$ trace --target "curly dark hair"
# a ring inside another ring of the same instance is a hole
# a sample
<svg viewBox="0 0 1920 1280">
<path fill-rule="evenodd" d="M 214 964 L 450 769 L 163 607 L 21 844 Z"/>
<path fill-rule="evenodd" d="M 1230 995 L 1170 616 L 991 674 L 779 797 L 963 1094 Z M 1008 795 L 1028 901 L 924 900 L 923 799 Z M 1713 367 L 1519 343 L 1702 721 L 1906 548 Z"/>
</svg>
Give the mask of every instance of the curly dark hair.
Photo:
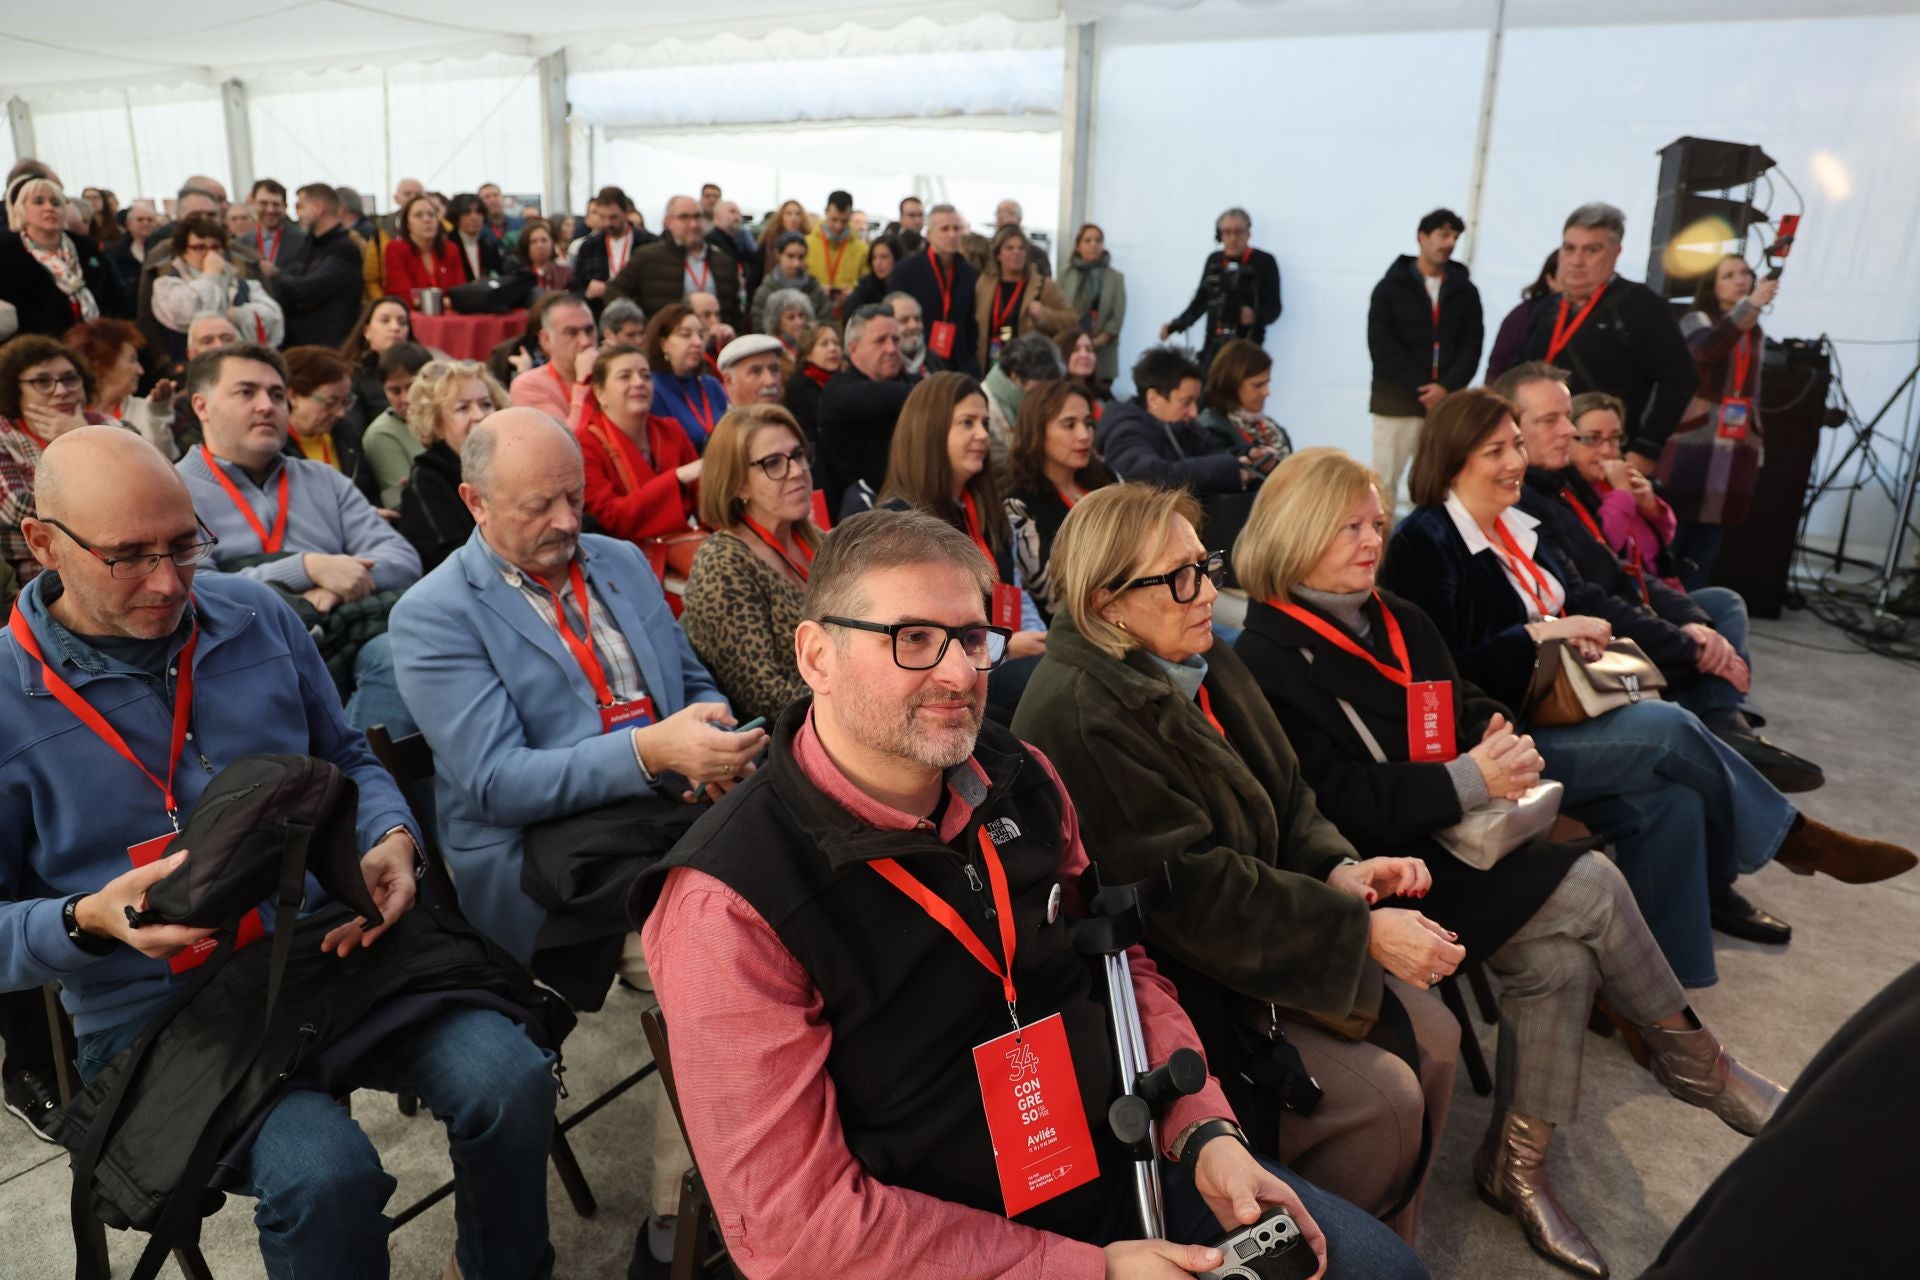
<svg viewBox="0 0 1920 1280">
<path fill-rule="evenodd" d="M 197 235 L 204 239 L 217 240 L 223 253 L 229 248 L 231 236 L 218 216 L 211 213 L 191 213 L 182 218 L 175 224 L 169 240 L 170 251 L 177 257 L 184 256 L 190 237 Z"/>
<path fill-rule="evenodd" d="M 55 339 L 43 335 L 32 334 L 18 336 L 0 347 L 0 417 L 16 421 L 22 417 L 21 379 L 29 368 L 57 359 L 67 359 L 82 379 L 84 404 L 92 405 L 97 389 L 97 382 L 89 366 L 70 347 Z"/>
</svg>

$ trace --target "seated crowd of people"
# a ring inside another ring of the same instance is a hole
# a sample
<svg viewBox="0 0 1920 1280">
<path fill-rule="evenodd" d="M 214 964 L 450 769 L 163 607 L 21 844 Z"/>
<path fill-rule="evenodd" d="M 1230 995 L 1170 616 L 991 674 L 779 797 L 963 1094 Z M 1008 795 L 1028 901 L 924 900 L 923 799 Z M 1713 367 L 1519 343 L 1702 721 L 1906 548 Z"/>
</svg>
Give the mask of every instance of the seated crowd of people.
<svg viewBox="0 0 1920 1280">
<path fill-rule="evenodd" d="M 1757 321 L 1774 283 L 1717 270 L 1683 325 L 1615 272 L 1625 221 L 1603 204 L 1568 218 L 1552 288 L 1527 302 L 1500 376 L 1478 386 L 1484 327 L 1444 209 L 1374 291 L 1374 469 L 1333 447 L 1302 448 L 1267 412 L 1281 276 L 1241 208 L 1222 213 L 1194 300 L 1131 365 L 1132 397 L 1115 399 L 1126 291 L 1097 225 L 1079 227 L 1058 273 L 1009 200 L 979 237 L 952 206 L 908 198 L 881 229 L 836 190 L 818 217 L 788 201 L 754 234 L 717 186 L 669 200 L 656 237 L 617 187 L 599 192 L 577 239 L 567 219 L 509 218 L 494 184 L 446 200 L 407 180 L 379 224 L 328 184 L 256 183 L 244 207 L 195 177 L 164 228 L 150 210 L 71 201 L 53 171 L 27 160 L 8 179 L 0 274 L 0 576 L 15 674 L 0 700 L 0 1017 L 7 1105 L 42 1134 L 64 1135 L 40 986 L 58 983 L 88 1082 L 178 1046 L 146 1035 L 211 954 L 240 966 L 251 938 L 314 920 L 343 966 L 404 945 L 427 858 L 443 861 L 459 900 L 432 904 L 432 929 L 477 929 L 498 972 L 533 975 L 573 1016 L 601 1011 L 616 981 L 653 996 L 670 1030 L 680 1123 L 652 1082 L 650 1208 L 631 1274 L 666 1274 L 684 1172 L 696 1164 L 733 1262 L 745 1276 L 1174 1276 L 1221 1265 L 1220 1237 L 1282 1206 L 1325 1277 L 1421 1277 L 1420 1209 L 1446 1125 L 1461 1031 L 1435 989 L 1478 965 L 1498 983 L 1497 1108 L 1471 1164 L 1475 1187 L 1546 1259 L 1600 1277 L 1609 1264 L 1555 1192 L 1554 1134 L 1580 1122 L 1589 1020 L 1611 1022 L 1660 1090 L 1754 1136 L 1787 1096 L 1703 1023 L 1687 993 L 1717 982 L 1712 931 L 1779 945 L 1792 929 L 1737 886 L 1768 863 L 1866 885 L 1911 869 L 1912 852 L 1823 825 L 1789 800 L 1824 774 L 1761 735 L 1744 602 L 1703 579 L 1720 528 L 1744 515 Z M 378 1038 L 334 1026 L 259 1099 L 225 1187 L 252 1198 L 267 1275 L 386 1275 L 388 1175 L 335 1092 L 360 1086 L 416 1095 L 448 1126 L 457 1184 L 453 1275 L 534 1278 L 554 1272 L 544 1192 L 561 1042 L 497 996 L 419 1004 Z M 309 876 L 296 922 L 267 901 L 248 927 L 154 922 L 151 898 L 189 855 L 176 838 L 230 765 L 253 755 L 314 756 L 352 781 L 366 902 Z M 1205 1083 L 1166 1104 L 1144 1157 L 1112 1131 L 1118 1008 L 1066 928 L 1090 906 L 1102 884 L 1162 883 L 1129 969 L 1148 1061 L 1201 1050 Z M 523 273 L 533 279 L 527 330 L 484 361 L 452 359 L 413 340 L 417 293 Z M 411 804 L 368 745 L 371 729 L 431 748 L 432 805 Z M 1142 1157 L 1158 1167 L 1166 1239 L 1145 1239 L 1130 1169 Z M 996 1112 L 1003 1053 L 1046 1082 L 1046 1101 Z M 1631 693 L 1595 707 L 1565 693 L 1617 658 L 1632 663 Z M 1636 324 L 1585 323 L 1604 298 Z M 1198 355 L 1166 338 L 1204 320 Z"/>
</svg>

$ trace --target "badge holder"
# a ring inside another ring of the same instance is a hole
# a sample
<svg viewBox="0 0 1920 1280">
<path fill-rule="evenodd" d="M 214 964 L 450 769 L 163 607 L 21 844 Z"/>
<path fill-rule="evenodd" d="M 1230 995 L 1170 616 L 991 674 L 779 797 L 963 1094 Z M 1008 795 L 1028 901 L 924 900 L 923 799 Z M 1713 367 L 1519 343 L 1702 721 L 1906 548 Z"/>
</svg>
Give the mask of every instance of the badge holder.
<svg viewBox="0 0 1920 1280">
<path fill-rule="evenodd" d="M 1160 874 L 1128 885 L 1099 888 L 1097 870 L 1088 870 L 1084 884 L 1097 890 L 1089 898 L 1089 916 L 1071 921 L 1071 938 L 1075 953 L 1103 962 L 1122 1091 L 1107 1111 L 1110 1130 L 1133 1156 L 1135 1193 L 1144 1239 L 1166 1239 L 1165 1214 L 1159 1171 L 1156 1114 L 1176 1099 L 1199 1092 L 1206 1084 L 1209 1070 L 1200 1054 L 1188 1048 L 1177 1049 L 1162 1066 L 1150 1070 L 1127 951 L 1144 938 L 1144 918 L 1171 890 L 1164 866 Z M 1233 1232 L 1214 1244 L 1226 1254 L 1223 1266 L 1199 1277 L 1284 1280 L 1288 1277 L 1311 1275 L 1319 1263 L 1285 1210 L 1272 1207 L 1256 1223 Z"/>
</svg>

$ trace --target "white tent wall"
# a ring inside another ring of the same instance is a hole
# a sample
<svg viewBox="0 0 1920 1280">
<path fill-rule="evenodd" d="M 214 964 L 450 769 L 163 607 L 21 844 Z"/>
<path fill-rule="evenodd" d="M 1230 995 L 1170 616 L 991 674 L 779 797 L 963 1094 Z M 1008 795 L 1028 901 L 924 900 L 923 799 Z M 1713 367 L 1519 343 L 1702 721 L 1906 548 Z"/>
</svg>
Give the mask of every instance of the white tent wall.
<svg viewBox="0 0 1920 1280">
<path fill-rule="evenodd" d="M 31 102 L 37 155 L 73 184 L 75 196 L 83 186 L 101 186 L 114 191 L 122 207 L 135 198 L 171 198 L 184 178 L 200 172 L 228 182 L 229 161 L 218 89 L 209 85 L 186 84 L 175 86 L 138 86 L 89 91 L 64 91 L 35 97 Z"/>
<path fill-rule="evenodd" d="M 1240 6 L 1212 3 L 1178 16 L 1121 14 L 1099 25 L 1090 217 L 1105 226 L 1116 265 L 1129 275 L 1129 315 L 1121 349 L 1136 352 L 1191 298 L 1216 214 L 1230 203 L 1249 208 L 1256 242 L 1280 258 L 1287 311 L 1266 342 L 1276 361 L 1272 411 L 1300 444 L 1333 444 L 1370 459 L 1365 321 L 1370 290 L 1394 255 L 1413 251 L 1415 222 L 1437 204 L 1466 213 L 1487 41 L 1485 30 L 1250 38 L 1235 32 Z M 1906 341 L 1920 334 L 1920 243 L 1912 233 L 1920 206 L 1920 17 L 1879 17 L 1603 27 L 1533 27 L 1507 32 L 1473 265 L 1492 332 L 1554 245 L 1566 212 L 1587 199 L 1609 199 L 1629 215 L 1623 273 L 1644 276 L 1660 146 L 1683 134 L 1762 144 L 1806 195 L 1808 216 L 1768 332 Z M 1879 404 L 1914 362 L 1915 346 L 1841 347 L 1849 392 L 1863 409 Z M 1870 542 L 1889 528 L 1887 501 L 1876 494 L 1860 537 Z M 1771 202 L 1774 215 L 1796 211 L 1783 184 Z M 1834 524 L 1830 502 L 1814 528 Z M 1172 22 L 1195 38 L 1168 39 Z"/>
</svg>

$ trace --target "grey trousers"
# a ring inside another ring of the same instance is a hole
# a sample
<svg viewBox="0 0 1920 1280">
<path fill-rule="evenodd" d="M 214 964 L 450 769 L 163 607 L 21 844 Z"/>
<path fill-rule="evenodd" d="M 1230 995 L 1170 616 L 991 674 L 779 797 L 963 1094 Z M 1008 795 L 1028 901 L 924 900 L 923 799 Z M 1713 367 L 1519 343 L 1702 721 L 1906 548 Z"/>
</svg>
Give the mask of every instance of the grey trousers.
<svg viewBox="0 0 1920 1280">
<path fill-rule="evenodd" d="M 1437 998 L 1388 976 L 1386 982 L 1407 1009 L 1419 1047 L 1422 1068 L 1418 1078 L 1397 1055 L 1367 1041 L 1350 1041 L 1319 1027 L 1288 1019 L 1285 1034 L 1325 1093 L 1311 1117 L 1283 1112 L 1276 1151 L 1282 1163 L 1294 1172 L 1369 1213 L 1382 1215 L 1398 1201 L 1415 1167 L 1420 1149 L 1423 1114 L 1429 1121 L 1434 1151 L 1440 1148 L 1459 1052 L 1459 1025 Z M 1386 1225 L 1410 1245 L 1414 1243 L 1425 1190 L 1424 1178 L 1419 1192 Z"/>
<path fill-rule="evenodd" d="M 1501 983 L 1495 1098 L 1501 1106 L 1559 1126 L 1577 1119 L 1585 1034 L 1595 995 L 1600 993 L 1624 1018 L 1642 1026 L 1686 1009 L 1687 998 L 1646 925 L 1624 877 L 1607 857 L 1591 852 L 1573 863 L 1559 886 L 1531 919 L 1485 962 Z"/>
</svg>

